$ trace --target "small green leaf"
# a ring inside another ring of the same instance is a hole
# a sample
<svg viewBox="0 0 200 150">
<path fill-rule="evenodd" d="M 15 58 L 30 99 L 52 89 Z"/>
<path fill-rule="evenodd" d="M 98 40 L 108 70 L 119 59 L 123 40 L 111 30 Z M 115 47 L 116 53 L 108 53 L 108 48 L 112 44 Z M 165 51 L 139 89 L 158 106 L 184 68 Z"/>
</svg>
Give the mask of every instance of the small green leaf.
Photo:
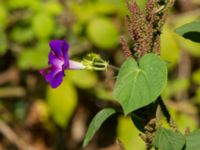
<svg viewBox="0 0 200 150">
<path fill-rule="evenodd" d="M 63 82 L 62 83 L 58 88 L 54 89 L 53 89 L 49 87 L 47 93 L 47 103 L 49 107 L 50 112 L 54 120 L 59 126 L 64 128 L 67 126 L 70 119 L 73 113 L 75 108 L 76 108 L 78 99 L 77 98 L 77 92 L 75 88 L 67 78 L 64 78 Z"/>
<path fill-rule="evenodd" d="M 22 28 L 16 27 L 12 30 L 11 35 L 12 40 L 13 40 L 18 43 L 23 44 L 27 42 L 31 42 L 29 41 L 33 40 L 34 36 L 34 33 L 32 29 L 30 28 L 24 28 L 24 27 Z"/>
<path fill-rule="evenodd" d="M 115 113 L 117 112 L 114 109 L 110 108 L 105 108 L 96 114 L 96 115 L 91 122 L 89 126 L 88 130 L 84 139 L 83 146 L 85 147 L 89 142 L 92 138 L 97 130 L 98 130 L 105 120 Z"/>
<path fill-rule="evenodd" d="M 33 62 L 33 58 L 35 55 L 34 50 L 30 49 L 25 49 L 25 51 L 23 51 L 23 52 L 19 54 L 18 59 L 18 66 L 22 69 L 26 69 L 30 67 L 35 67 L 35 64 Z"/>
<path fill-rule="evenodd" d="M 85 70 L 68 70 L 66 74 L 67 74 L 67 75 L 71 80 L 74 84 L 80 88 L 85 89 L 90 88 L 94 88 L 97 82 L 97 77 L 95 73 L 91 71 Z"/>
<path fill-rule="evenodd" d="M 51 35 L 54 30 L 54 22 L 52 17 L 47 14 L 41 13 L 39 14 L 38 14 L 33 18 L 32 22 L 32 26 L 36 36 L 40 39 L 46 39 Z"/>
<path fill-rule="evenodd" d="M 39 69 L 37 68 L 43 68 L 47 66 L 48 59 L 47 54 L 48 56 L 49 48 L 47 42 L 40 42 L 42 43 L 38 43 L 34 49 L 33 48 L 29 48 L 25 49 L 24 50 L 23 52 L 19 54 L 18 59 L 18 66 L 22 69 L 35 68 Z"/>
<path fill-rule="evenodd" d="M 162 150 L 182 150 L 183 146 L 184 148 L 185 142 L 185 137 L 180 133 L 175 132 L 171 130 L 163 128 L 159 128 L 161 129 L 158 129 L 155 136 L 153 141 L 153 145 L 157 148 L 161 149 Z"/>
<path fill-rule="evenodd" d="M 195 20 L 197 21 L 194 21 L 190 23 L 184 25 L 180 27 L 175 30 L 176 32 L 177 33 L 187 39 L 189 39 L 195 42 L 196 42 L 200 43 L 200 20 Z"/>
<path fill-rule="evenodd" d="M 92 43 L 98 47 L 104 49 L 110 49 L 116 47 L 119 42 L 119 32 L 115 25 L 114 25 L 112 21 L 106 18 L 99 18 L 91 20 L 91 21 L 88 26 L 87 30 L 87 34 Z"/>
<path fill-rule="evenodd" d="M 145 150 L 145 145 L 144 143 L 138 135 L 141 133 L 137 130 L 137 129 L 133 124 L 130 118 L 128 117 L 121 116 L 118 118 L 117 133 L 117 139 L 118 139 L 122 142 L 125 147 L 125 150 Z"/>
<path fill-rule="evenodd" d="M 176 42 L 179 43 L 180 49 L 183 49 L 190 53 L 191 55 L 195 57 L 199 57 L 200 55 L 200 43 L 197 43 L 190 40 L 186 39 L 181 36 L 177 34 L 176 33 L 175 39 L 176 37 Z M 188 14 L 181 16 L 177 17 L 174 21 L 174 24 L 172 28 L 177 28 L 184 25 L 184 24 L 189 23 L 193 21 L 198 19 L 198 14 Z M 162 49 L 161 50 L 162 52 Z"/>
<path fill-rule="evenodd" d="M 136 61 L 132 58 L 130 58 L 126 61 L 124 63 L 120 69 L 114 91 L 114 95 L 115 97 L 119 102 L 121 104 L 125 114 L 127 114 L 142 107 L 147 105 L 156 100 L 156 98 L 160 95 L 164 88 L 167 82 L 167 67 L 165 62 L 158 56 L 154 54 L 145 54 L 147 55 L 143 56 L 139 62 L 139 67 Z"/>
<path fill-rule="evenodd" d="M 200 141 L 199 143 L 200 135 L 200 129 L 199 129 L 195 131 L 194 131 L 190 134 L 186 136 L 186 149 L 184 150 L 199 150 L 200 148 Z"/>
</svg>

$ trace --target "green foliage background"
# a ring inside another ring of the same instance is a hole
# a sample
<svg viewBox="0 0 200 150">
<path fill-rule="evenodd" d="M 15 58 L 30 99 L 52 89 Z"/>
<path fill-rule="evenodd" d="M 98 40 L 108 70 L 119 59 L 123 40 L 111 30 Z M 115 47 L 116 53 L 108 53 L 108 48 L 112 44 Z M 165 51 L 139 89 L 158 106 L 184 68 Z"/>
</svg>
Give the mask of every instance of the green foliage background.
<svg viewBox="0 0 200 150">
<path fill-rule="evenodd" d="M 55 90 L 51 89 L 45 82 L 38 70 L 47 66 L 47 58 L 49 50 L 48 42 L 52 39 L 66 39 L 70 45 L 70 56 L 72 59 L 79 60 L 88 52 L 94 52 L 98 53 L 112 64 L 120 66 L 124 60 L 124 58 L 119 41 L 120 35 L 125 35 L 127 32 L 124 21 L 124 17 L 128 12 L 124 0 L 18 0 L 0 0 L 0 113 L 0 118 L 4 123 L 9 124 L 20 130 L 15 132 L 24 131 L 27 126 L 33 129 L 35 125 L 39 126 L 44 131 L 51 135 L 51 141 L 55 141 L 50 146 L 43 141 L 42 144 L 52 147 L 56 147 L 55 139 L 59 134 L 60 129 L 66 133 L 66 139 L 73 139 L 74 122 L 80 121 L 81 115 L 83 113 L 83 121 L 79 124 L 84 126 L 80 132 L 76 136 L 80 138 L 75 140 L 76 145 L 74 149 L 81 149 L 80 143 L 82 142 L 84 133 L 87 128 L 88 123 L 97 111 L 113 102 L 112 90 L 115 79 L 116 72 L 109 70 L 105 72 L 75 71 L 66 71 L 66 76 L 64 81 L 60 87 Z M 198 128 L 200 96 L 200 44 L 179 37 L 174 31 L 175 28 L 199 18 L 200 14 L 193 11 L 186 13 L 173 13 L 177 11 L 175 7 L 171 12 L 168 21 L 164 27 L 161 39 L 161 56 L 168 62 L 169 74 L 169 79 L 167 87 L 162 95 L 174 118 L 182 131 L 188 126 L 192 129 Z M 115 128 L 116 132 L 116 139 L 120 139 L 129 150 L 138 149 L 136 150 L 144 149 L 144 145 L 140 139 L 137 130 L 128 118 L 119 117 Z M 139 5 L 143 10 L 146 0 L 138 0 Z M 193 0 L 194 5 L 196 5 L 199 13 L 199 2 Z M 185 71 L 181 69 L 182 64 L 190 68 Z M 64 142 L 67 146 L 70 150 L 70 142 Z M 38 130 L 29 131 L 31 136 Z M 5 146 L 3 141 L 0 140 L 0 144 Z M 37 118 L 32 116 L 37 112 Z"/>
</svg>

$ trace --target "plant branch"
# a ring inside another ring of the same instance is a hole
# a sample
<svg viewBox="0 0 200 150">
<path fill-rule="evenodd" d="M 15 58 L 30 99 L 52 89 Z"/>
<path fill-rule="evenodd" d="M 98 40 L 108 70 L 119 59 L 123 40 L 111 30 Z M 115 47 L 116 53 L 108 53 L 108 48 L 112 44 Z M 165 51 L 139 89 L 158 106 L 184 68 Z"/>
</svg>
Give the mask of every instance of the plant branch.
<svg viewBox="0 0 200 150">
<path fill-rule="evenodd" d="M 162 112 L 166 119 L 171 128 L 172 128 L 176 131 L 179 131 L 177 126 L 173 119 L 172 118 L 168 110 L 161 97 L 160 95 L 158 99 L 157 100 L 157 101 L 160 107 Z"/>
<path fill-rule="evenodd" d="M 167 122 L 170 123 L 171 117 L 171 116 L 168 110 L 161 97 L 160 95 L 157 101 L 159 105 L 161 108 L 161 110 L 163 114 L 166 118 Z"/>
<path fill-rule="evenodd" d="M 108 67 L 115 70 L 119 71 L 120 69 L 120 68 L 109 64 Z"/>
</svg>

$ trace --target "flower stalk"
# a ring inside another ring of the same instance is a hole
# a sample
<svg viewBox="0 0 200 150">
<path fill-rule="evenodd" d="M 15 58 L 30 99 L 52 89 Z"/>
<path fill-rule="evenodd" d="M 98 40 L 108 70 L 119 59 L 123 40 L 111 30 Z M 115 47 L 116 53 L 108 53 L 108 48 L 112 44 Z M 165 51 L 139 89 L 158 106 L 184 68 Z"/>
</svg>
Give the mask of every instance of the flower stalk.
<svg viewBox="0 0 200 150">
<path fill-rule="evenodd" d="M 91 53 L 89 54 L 83 59 L 81 63 L 84 65 L 86 70 L 96 70 L 98 71 L 107 70 L 108 66 L 108 62 L 102 59 L 98 54 Z"/>
</svg>

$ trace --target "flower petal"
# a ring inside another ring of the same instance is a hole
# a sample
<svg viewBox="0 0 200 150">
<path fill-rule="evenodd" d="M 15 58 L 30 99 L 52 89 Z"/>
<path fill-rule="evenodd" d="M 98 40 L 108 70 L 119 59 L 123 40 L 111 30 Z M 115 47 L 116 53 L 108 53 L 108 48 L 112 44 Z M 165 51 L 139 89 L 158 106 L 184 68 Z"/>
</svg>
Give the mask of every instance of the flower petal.
<svg viewBox="0 0 200 150">
<path fill-rule="evenodd" d="M 49 58 L 48 64 L 53 66 L 57 68 L 62 68 L 63 63 L 64 65 L 64 60 L 62 60 L 56 57 L 54 53 L 51 51 L 50 52 L 48 56 Z"/>
<path fill-rule="evenodd" d="M 51 40 L 49 44 L 50 46 L 52 51 L 55 53 L 56 57 L 60 58 L 67 57 L 68 59 L 68 56 L 69 55 L 65 56 L 68 52 L 68 50 L 69 46 L 65 40 L 52 40 L 52 42 Z"/>
<path fill-rule="evenodd" d="M 52 88 L 56 88 L 61 84 L 63 80 L 64 74 L 63 72 L 59 72 L 53 79 L 50 84 Z"/>
<path fill-rule="evenodd" d="M 68 43 L 64 40 L 63 39 L 63 43 L 61 48 L 65 62 L 69 63 L 68 60 L 69 59 L 68 56 L 68 51 L 69 47 Z"/>
<path fill-rule="evenodd" d="M 85 69 L 85 66 L 80 62 L 69 60 L 69 64 L 68 69 L 74 70 L 78 70 Z"/>
<path fill-rule="evenodd" d="M 48 83 L 49 81 L 49 85 L 50 84 L 52 88 L 54 88 L 58 87 L 61 83 L 65 74 L 64 75 L 64 71 L 59 71 L 54 69 L 50 69 L 52 70 L 47 74 L 46 74 L 45 78 Z"/>
</svg>

